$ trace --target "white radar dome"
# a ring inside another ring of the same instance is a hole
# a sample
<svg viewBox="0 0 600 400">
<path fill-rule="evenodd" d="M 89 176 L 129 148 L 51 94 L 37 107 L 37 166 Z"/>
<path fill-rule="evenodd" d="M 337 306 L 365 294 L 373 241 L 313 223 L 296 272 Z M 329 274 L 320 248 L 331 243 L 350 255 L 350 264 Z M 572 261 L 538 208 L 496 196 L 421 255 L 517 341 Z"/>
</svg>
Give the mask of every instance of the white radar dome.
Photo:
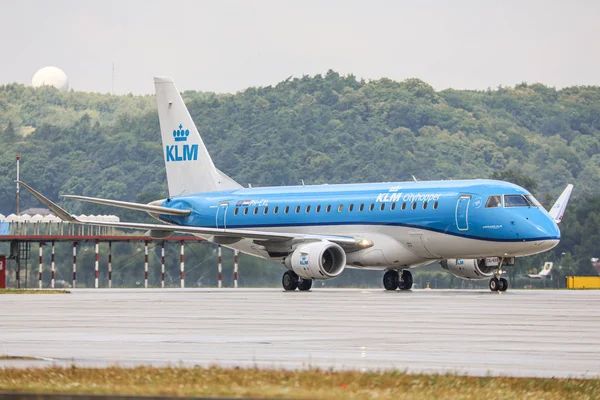
<svg viewBox="0 0 600 400">
<path fill-rule="evenodd" d="M 37 88 L 43 86 L 52 86 L 56 88 L 61 91 L 67 91 L 69 88 L 68 80 L 67 76 L 64 71 L 57 67 L 51 66 L 46 67 L 42 68 L 35 73 L 32 79 L 32 86 Z"/>
</svg>

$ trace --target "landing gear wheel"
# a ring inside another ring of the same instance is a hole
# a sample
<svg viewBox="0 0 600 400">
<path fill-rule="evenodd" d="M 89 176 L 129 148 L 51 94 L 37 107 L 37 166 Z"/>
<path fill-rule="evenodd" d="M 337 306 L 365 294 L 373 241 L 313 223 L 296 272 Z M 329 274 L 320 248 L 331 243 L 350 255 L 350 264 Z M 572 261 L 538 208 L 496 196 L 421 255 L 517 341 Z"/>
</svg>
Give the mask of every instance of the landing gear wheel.
<svg viewBox="0 0 600 400">
<path fill-rule="evenodd" d="M 490 280 L 489 285 L 489 287 L 491 291 L 498 291 L 500 287 L 500 283 L 498 279 L 499 278 L 494 277 Z"/>
<path fill-rule="evenodd" d="M 500 283 L 498 290 L 502 292 L 505 292 L 508 288 L 508 281 L 504 278 L 500 278 L 499 281 L 499 285 Z"/>
<path fill-rule="evenodd" d="M 291 271 L 286 271 L 283 276 L 282 279 L 282 283 L 284 290 L 289 291 L 293 291 L 297 289 L 298 287 L 299 280 L 298 275 Z"/>
<path fill-rule="evenodd" d="M 307 291 L 311 289 L 313 281 L 311 280 L 313 279 L 308 279 L 300 278 L 300 279 L 298 283 L 298 289 L 301 291 Z"/>
<path fill-rule="evenodd" d="M 394 270 L 389 270 L 384 274 L 383 279 L 383 284 L 385 289 L 391 291 L 396 290 L 399 286 L 399 276 L 398 271 Z"/>
<path fill-rule="evenodd" d="M 413 284 L 413 280 L 412 273 L 408 270 L 403 270 L 402 273 L 402 277 L 400 281 L 399 286 L 400 290 L 409 290 L 412 288 Z"/>
</svg>

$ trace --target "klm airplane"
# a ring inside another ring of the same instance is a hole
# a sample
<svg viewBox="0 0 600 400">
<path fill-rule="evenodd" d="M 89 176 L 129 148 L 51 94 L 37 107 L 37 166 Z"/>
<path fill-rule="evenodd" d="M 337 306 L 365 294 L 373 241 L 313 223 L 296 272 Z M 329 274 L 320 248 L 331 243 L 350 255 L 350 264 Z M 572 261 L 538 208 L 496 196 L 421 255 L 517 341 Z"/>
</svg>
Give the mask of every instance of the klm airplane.
<svg viewBox="0 0 600 400">
<path fill-rule="evenodd" d="M 24 183 L 24 187 L 62 219 L 74 223 L 146 230 L 149 237 L 164 238 L 176 232 L 192 234 L 252 255 L 281 262 L 287 268 L 281 281 L 285 291 L 310 290 L 313 280 L 335 279 L 346 268 L 384 270 L 383 283 L 386 290 L 410 290 L 414 284 L 410 269 L 437 261 L 455 276 L 466 279 L 490 279 L 489 286 L 492 291 L 506 291 L 509 282 L 501 276 L 503 266 L 514 265 L 515 257 L 531 255 L 553 249 L 560 241 L 559 225 L 573 188 L 569 184 L 549 212 L 526 190 L 514 184 L 491 180 L 436 181 L 245 188 L 216 168 L 172 79 L 157 76 L 155 86 L 168 184 L 169 198 L 142 204 L 79 196 L 64 197 L 147 212 L 161 224 L 126 222 L 81 221 Z"/>
</svg>

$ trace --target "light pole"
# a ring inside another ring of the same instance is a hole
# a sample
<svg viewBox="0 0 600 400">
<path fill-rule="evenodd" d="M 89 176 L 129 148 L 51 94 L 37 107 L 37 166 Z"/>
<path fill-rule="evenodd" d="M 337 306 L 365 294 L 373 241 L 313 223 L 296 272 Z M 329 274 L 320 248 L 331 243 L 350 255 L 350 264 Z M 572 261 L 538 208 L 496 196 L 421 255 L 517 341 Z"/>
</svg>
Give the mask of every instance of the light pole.
<svg viewBox="0 0 600 400">
<path fill-rule="evenodd" d="M 20 188 L 19 184 L 20 172 L 20 157 L 18 154 L 16 157 L 16 216 L 20 215 L 19 200 L 19 192 Z"/>
<path fill-rule="evenodd" d="M 562 270 L 562 262 L 563 258 L 566 254 L 566 252 L 562 252 L 560 256 L 558 269 L 559 271 L 559 276 L 557 280 L 557 288 L 560 288 L 560 282 L 565 275 L 564 274 Z"/>
</svg>

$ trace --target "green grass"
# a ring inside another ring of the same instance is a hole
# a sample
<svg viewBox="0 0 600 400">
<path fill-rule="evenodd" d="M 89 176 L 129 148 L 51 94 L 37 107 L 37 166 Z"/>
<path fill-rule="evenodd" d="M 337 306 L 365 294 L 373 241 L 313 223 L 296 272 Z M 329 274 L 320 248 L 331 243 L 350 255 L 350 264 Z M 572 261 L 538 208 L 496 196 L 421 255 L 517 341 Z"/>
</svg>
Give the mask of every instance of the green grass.
<svg viewBox="0 0 600 400">
<path fill-rule="evenodd" d="M 322 371 L 314 369 L 297 371 L 204 367 L 187 368 L 169 367 L 165 368 L 139 367 L 130 369 L 115 367 L 102 369 L 67 367 L 52 367 L 43 369 L 0 369 L 0 391 L 11 392 L 66 393 L 137 395 L 251 397 L 286 399 L 504 399 L 600 399 L 600 379 L 555 379 L 472 377 L 453 375 L 412 375 L 399 372 L 342 372 Z"/>
<path fill-rule="evenodd" d="M 52 289 L 0 289 L 0 294 L 67 294 L 71 292 L 66 290 Z"/>
</svg>

